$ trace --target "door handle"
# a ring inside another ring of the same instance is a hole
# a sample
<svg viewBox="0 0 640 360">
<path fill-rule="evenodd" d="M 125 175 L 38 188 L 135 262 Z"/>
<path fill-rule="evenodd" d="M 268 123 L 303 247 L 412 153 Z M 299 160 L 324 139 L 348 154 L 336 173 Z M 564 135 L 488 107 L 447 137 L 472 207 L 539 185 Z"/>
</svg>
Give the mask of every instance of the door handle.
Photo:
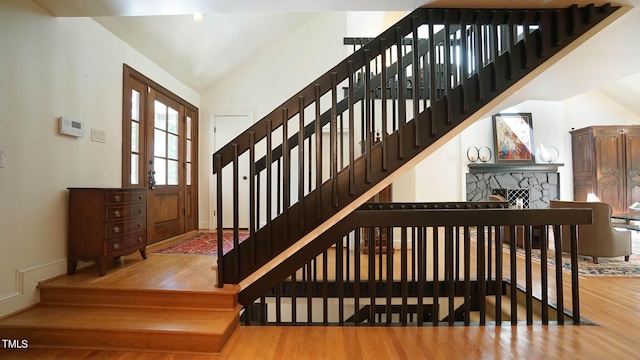
<svg viewBox="0 0 640 360">
<path fill-rule="evenodd" d="M 150 190 L 154 190 L 155 188 L 156 181 L 155 180 L 155 174 L 156 172 L 152 169 L 148 171 L 148 187 Z M 153 166 L 154 162 L 153 158 L 148 161 L 150 167 Z"/>
<path fill-rule="evenodd" d="M 155 171 L 153 170 L 149 170 L 148 175 L 148 187 L 150 190 L 154 190 L 155 188 L 156 181 L 155 180 Z"/>
</svg>

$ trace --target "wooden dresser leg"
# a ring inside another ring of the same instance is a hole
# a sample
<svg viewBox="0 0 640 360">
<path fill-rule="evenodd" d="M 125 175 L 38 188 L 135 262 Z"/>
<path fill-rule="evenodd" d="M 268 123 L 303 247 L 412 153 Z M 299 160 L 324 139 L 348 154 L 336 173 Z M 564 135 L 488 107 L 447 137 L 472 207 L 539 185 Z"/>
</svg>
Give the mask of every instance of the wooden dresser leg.
<svg viewBox="0 0 640 360">
<path fill-rule="evenodd" d="M 139 251 L 142 258 L 146 260 L 147 259 L 146 248 L 144 247 L 142 248 L 140 248 Z"/>
<path fill-rule="evenodd" d="M 67 271 L 69 275 L 75 274 L 76 269 L 78 260 L 76 259 L 69 258 L 68 261 L 68 267 Z"/>
<path fill-rule="evenodd" d="M 98 263 L 99 270 L 99 274 L 100 276 L 104 276 L 106 273 L 106 269 L 107 261 L 109 260 L 99 260 Z"/>
</svg>

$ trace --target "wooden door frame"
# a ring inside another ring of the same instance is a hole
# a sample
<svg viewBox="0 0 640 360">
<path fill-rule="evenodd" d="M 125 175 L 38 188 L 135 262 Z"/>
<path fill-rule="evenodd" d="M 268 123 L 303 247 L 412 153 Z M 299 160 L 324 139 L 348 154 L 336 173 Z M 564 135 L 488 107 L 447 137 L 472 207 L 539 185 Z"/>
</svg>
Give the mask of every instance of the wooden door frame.
<svg viewBox="0 0 640 360">
<path fill-rule="evenodd" d="M 122 178 L 121 182 L 122 186 L 131 187 L 142 187 L 147 188 L 148 182 L 148 178 L 146 160 L 140 162 L 139 169 L 139 183 L 135 185 L 130 185 L 130 180 L 131 162 L 127 155 L 130 154 L 130 147 L 131 127 L 130 122 L 131 94 L 123 90 L 131 88 L 129 82 L 132 77 L 139 82 L 173 100 L 185 107 L 185 114 L 192 113 L 193 117 L 192 139 L 194 151 L 192 153 L 192 163 L 191 189 L 192 197 L 191 208 L 192 220 L 196 230 L 199 226 L 199 215 L 198 211 L 199 205 L 198 181 L 199 165 L 198 160 L 199 138 L 198 134 L 199 126 L 199 109 L 184 99 L 144 75 L 126 64 L 123 64 L 122 123 Z M 183 199 L 186 208 L 186 194 L 187 186 L 185 181 L 183 187 L 184 194 Z M 141 142 L 141 146 L 146 146 L 146 137 Z M 186 223 L 186 216 L 185 219 L 185 231 L 189 228 Z M 148 154 L 144 154 L 145 160 Z M 146 102 L 143 107 L 146 109 Z M 144 100 L 148 99 L 145 95 Z M 144 115 L 148 117 L 149 113 Z"/>
<path fill-rule="evenodd" d="M 255 119 L 253 111 L 220 111 L 222 112 L 211 111 L 209 114 L 209 153 L 214 154 L 216 150 L 215 135 L 216 117 L 221 116 L 247 116 L 251 124 L 255 124 Z M 217 210 L 216 198 L 215 198 L 217 182 L 212 170 L 208 175 L 209 191 L 209 202 L 210 216 L 209 215 L 210 224 L 209 229 L 216 229 L 217 219 L 217 213 L 214 212 Z"/>
</svg>

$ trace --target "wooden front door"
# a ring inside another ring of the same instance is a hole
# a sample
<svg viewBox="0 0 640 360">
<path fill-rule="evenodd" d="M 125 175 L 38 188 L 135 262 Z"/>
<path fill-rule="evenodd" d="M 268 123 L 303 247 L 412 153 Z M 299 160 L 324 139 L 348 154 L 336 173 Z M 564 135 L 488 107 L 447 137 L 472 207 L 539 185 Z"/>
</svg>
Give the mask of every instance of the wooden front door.
<svg viewBox="0 0 640 360">
<path fill-rule="evenodd" d="M 165 89 L 125 66 L 125 76 L 123 110 L 123 187 L 147 187 L 147 242 L 152 243 L 193 230 L 197 228 L 197 109 Z"/>
<path fill-rule="evenodd" d="M 148 213 L 147 224 L 150 243 L 184 233 L 184 175 L 180 168 L 185 159 L 185 153 L 181 150 L 184 146 L 184 123 L 180 120 L 185 118 L 184 107 L 165 96 L 151 89 L 149 96 L 148 109 L 149 117 L 153 121 L 147 123 L 147 172 L 148 186 L 147 203 Z"/>
</svg>

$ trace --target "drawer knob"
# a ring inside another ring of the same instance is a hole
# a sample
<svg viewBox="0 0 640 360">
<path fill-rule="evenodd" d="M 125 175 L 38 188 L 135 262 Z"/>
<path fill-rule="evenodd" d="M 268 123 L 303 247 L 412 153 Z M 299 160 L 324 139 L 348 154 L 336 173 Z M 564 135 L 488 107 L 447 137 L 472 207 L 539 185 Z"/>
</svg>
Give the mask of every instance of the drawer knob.
<svg viewBox="0 0 640 360">
<path fill-rule="evenodd" d="M 121 200 L 121 199 L 120 195 L 115 195 L 114 197 L 114 201 L 116 202 L 120 202 Z"/>
<path fill-rule="evenodd" d="M 143 209 L 141 207 L 138 211 L 139 214 L 142 214 L 143 213 Z"/>
<path fill-rule="evenodd" d="M 142 237 L 138 237 L 138 241 L 140 244 L 143 240 L 143 238 Z"/>
<path fill-rule="evenodd" d="M 120 211 L 116 210 L 114 212 L 114 217 L 119 218 L 121 215 Z"/>
<path fill-rule="evenodd" d="M 138 198 L 140 200 L 144 199 L 143 198 L 143 195 L 139 195 Z"/>
<path fill-rule="evenodd" d="M 117 248 L 118 250 L 120 246 L 119 243 L 114 243 L 112 246 L 112 248 L 117 250 Z"/>
<path fill-rule="evenodd" d="M 139 223 L 137 225 L 139 229 L 142 225 L 140 224 L 142 223 Z"/>
<path fill-rule="evenodd" d="M 113 228 L 113 232 L 115 233 L 119 233 L 120 231 L 120 227 L 116 226 Z"/>
</svg>

